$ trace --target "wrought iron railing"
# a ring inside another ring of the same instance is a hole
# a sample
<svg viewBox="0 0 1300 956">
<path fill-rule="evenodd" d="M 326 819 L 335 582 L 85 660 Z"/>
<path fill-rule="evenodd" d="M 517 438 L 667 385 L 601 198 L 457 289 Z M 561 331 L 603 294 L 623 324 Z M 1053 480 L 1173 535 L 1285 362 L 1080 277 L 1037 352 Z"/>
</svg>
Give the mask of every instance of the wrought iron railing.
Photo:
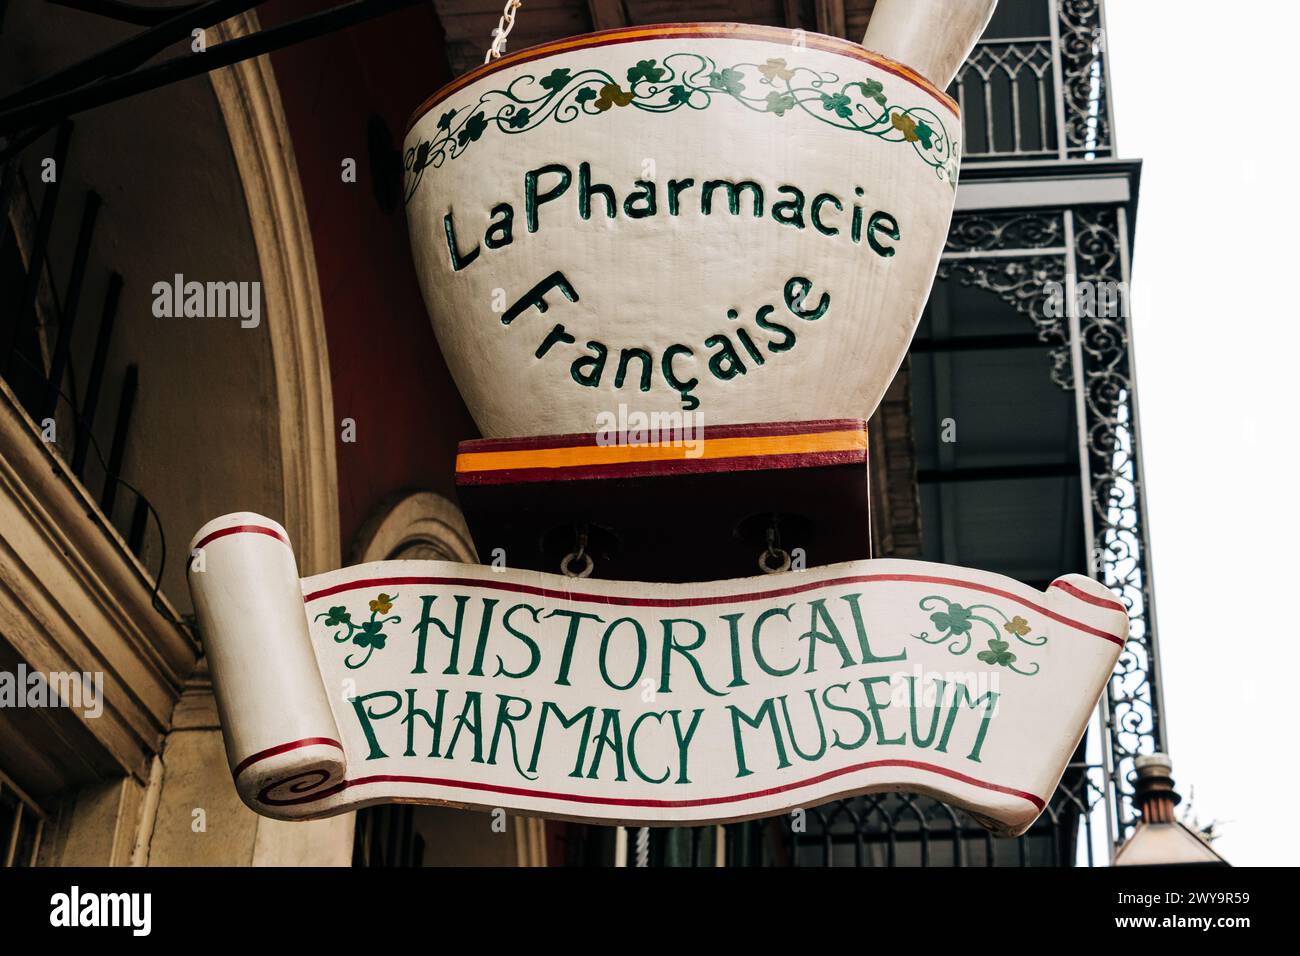
<svg viewBox="0 0 1300 956">
<path fill-rule="evenodd" d="M 46 821 L 46 815 L 37 804 L 9 781 L 4 775 L 0 773 L 0 868 L 23 868 L 35 866 Z"/>
<path fill-rule="evenodd" d="M 765 819 L 717 826 L 650 829 L 650 867 L 781 867 L 788 866 L 893 867 L 1094 866 L 1107 861 L 1103 806 L 1106 793 L 1105 769 L 1097 764 L 1075 763 L 1068 766 L 1065 775 L 1042 815 L 1026 833 L 1010 840 L 993 836 L 967 813 L 929 797 L 910 793 L 887 793 L 855 797 Z M 618 844 L 603 827 L 570 828 L 570 840 L 607 850 Z M 570 849 L 570 863 L 588 861 L 592 855 L 579 845 Z M 634 865 L 630 857 L 620 865 Z"/>
<path fill-rule="evenodd" d="M 879 794 L 838 801 L 795 814 L 727 826 L 726 857 L 728 866 L 881 866 L 958 867 L 1094 865 L 1094 810 L 1104 798 L 1102 767 L 1072 763 L 1044 813 L 1025 834 L 1013 839 L 996 838 L 963 811 L 926 796 L 906 793 Z"/>
<path fill-rule="evenodd" d="M 1166 750 L 1162 688 L 1141 449 L 1136 380 L 1127 296 L 1109 305 L 1101 295 L 1075 295 L 1075 288 L 1127 290 L 1130 283 L 1127 210 L 1122 206 L 1081 206 L 1055 210 L 964 213 L 954 218 L 938 277 L 991 292 L 1020 311 L 1049 350 L 1046 372 L 1057 385 L 1073 394 L 1079 433 L 1081 481 L 1085 498 L 1084 519 L 1090 574 L 1113 590 L 1126 606 L 1130 622 L 1129 636 L 1102 701 L 1101 765 L 1105 773 L 1112 839 L 1119 844 L 1138 820 L 1133 801 L 1134 760 L 1139 754 Z M 1058 311 L 1045 308 L 1051 284 L 1068 290 Z"/>
<path fill-rule="evenodd" d="M 1100 0 L 1032 0 L 1048 5 L 1049 34 L 982 40 L 971 53 L 949 90 L 962 107 L 964 140 L 961 148 L 965 160 L 1038 160 L 1089 159 L 1113 155 L 1105 41 L 1104 15 Z"/>
<path fill-rule="evenodd" d="M 10 157 L 0 166 L 0 374 L 71 475 L 90 493 L 94 485 L 103 522 L 116 528 L 132 554 L 157 566 L 152 582 L 155 609 L 171 617 L 156 596 L 168 553 L 161 520 L 148 499 L 123 476 L 124 461 L 139 393 L 139 367 L 133 363 L 125 366 L 107 455 L 93 434 L 101 403 L 123 280 L 121 274 L 110 270 L 103 301 L 99 305 L 94 347 L 79 401 L 72 369 L 73 337 L 86 323 L 82 299 L 87 277 L 95 268 L 94 240 L 102 206 L 101 197 L 91 189 L 82 194 L 76 242 L 69 263 L 53 263 L 50 245 L 56 219 L 67 202 L 64 189 L 72 159 L 73 123 L 60 123 L 47 155 L 55 175 L 38 194 L 22 171 L 23 150 L 41 141 L 41 136 L 11 144 Z"/>
<path fill-rule="evenodd" d="M 419 867 L 424 865 L 424 839 L 414 828 L 415 806 L 402 804 L 389 804 L 365 808 L 357 813 L 353 849 L 353 866 L 378 868 L 393 867 Z"/>
</svg>

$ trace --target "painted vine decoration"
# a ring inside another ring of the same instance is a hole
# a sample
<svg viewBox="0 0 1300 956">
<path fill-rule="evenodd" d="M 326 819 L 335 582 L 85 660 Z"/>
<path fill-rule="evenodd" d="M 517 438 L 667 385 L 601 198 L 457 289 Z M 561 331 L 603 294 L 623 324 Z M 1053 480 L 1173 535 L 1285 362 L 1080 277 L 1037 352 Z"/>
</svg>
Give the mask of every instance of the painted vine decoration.
<svg viewBox="0 0 1300 956">
<path fill-rule="evenodd" d="M 384 649 L 388 635 L 382 630 L 385 624 L 401 622 L 400 616 L 387 616 L 398 596 L 381 593 L 369 603 L 370 619 L 359 624 L 353 621 L 351 614 L 345 606 L 333 606 L 313 619 L 319 621 L 323 619 L 326 626 L 338 628 L 332 638 L 337 643 L 350 643 L 356 647 L 365 650 L 365 655 L 359 660 L 354 660 L 358 652 L 354 651 L 343 661 L 349 669 L 357 669 L 365 665 L 375 651 Z"/>
<path fill-rule="evenodd" d="M 405 199 L 409 202 L 428 167 L 438 168 L 461 155 L 492 128 L 509 136 L 532 130 L 551 119 L 561 124 L 627 107 L 651 113 L 667 113 L 682 109 L 704 110 L 713 104 L 715 97 L 727 97 L 756 112 L 781 117 L 800 111 L 833 127 L 874 136 L 887 141 L 911 144 L 920 158 L 955 189 L 957 178 L 958 144 L 949 135 L 940 115 L 925 107 L 905 108 L 889 104 L 878 79 L 842 80 L 837 74 L 789 65 L 784 58 L 772 58 L 763 63 L 740 63 L 720 69 L 709 56 L 678 52 L 659 59 L 644 59 L 627 69 L 624 82 L 602 69 L 556 68 L 544 76 L 519 75 L 504 88 L 487 91 L 474 103 L 442 112 L 434 136 L 407 150 L 403 159 L 407 176 Z"/>
<path fill-rule="evenodd" d="M 1043 646 L 1047 641 L 1046 635 L 1030 637 L 1031 626 L 1024 617 L 1017 615 L 1009 618 L 997 607 L 985 604 L 963 605 L 939 595 L 929 595 L 919 602 L 920 610 L 931 611 L 930 618 L 939 633 L 932 638 L 927 630 L 910 636 L 930 644 L 938 644 L 949 640 L 948 649 L 953 655 L 962 656 L 970 650 L 974 641 L 976 624 L 983 625 L 992 635 L 982 634 L 987 640 L 987 646 L 976 654 L 977 659 L 991 666 L 1000 666 L 1027 677 L 1039 673 L 1040 665 L 1032 662 L 1032 669 L 1023 669 L 1017 665 L 1018 655 L 1010 650 L 1012 638 L 1028 646 Z M 1000 621 L 992 620 L 995 615 Z"/>
</svg>

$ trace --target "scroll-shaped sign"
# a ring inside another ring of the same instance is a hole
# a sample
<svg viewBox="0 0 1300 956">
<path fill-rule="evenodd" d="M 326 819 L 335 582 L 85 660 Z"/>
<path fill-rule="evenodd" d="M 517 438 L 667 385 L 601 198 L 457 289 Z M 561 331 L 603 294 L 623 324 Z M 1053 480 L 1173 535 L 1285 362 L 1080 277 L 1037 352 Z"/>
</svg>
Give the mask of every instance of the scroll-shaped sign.
<svg viewBox="0 0 1300 956">
<path fill-rule="evenodd" d="M 313 818 L 392 800 L 490 808 L 603 823 L 696 824 L 760 817 L 859 793 L 904 790 L 926 793 L 965 808 L 991 829 L 1012 835 L 1025 831 L 1044 808 L 1082 734 L 1124 643 L 1127 619 L 1123 606 L 1101 584 L 1077 575 L 1057 579 L 1044 593 L 994 574 L 915 561 L 867 560 L 772 576 L 695 584 L 609 582 L 433 561 L 393 561 L 360 565 L 300 580 L 286 531 L 268 518 L 242 512 L 211 521 L 196 535 L 190 577 L 237 790 L 256 812 L 284 819 Z"/>
</svg>

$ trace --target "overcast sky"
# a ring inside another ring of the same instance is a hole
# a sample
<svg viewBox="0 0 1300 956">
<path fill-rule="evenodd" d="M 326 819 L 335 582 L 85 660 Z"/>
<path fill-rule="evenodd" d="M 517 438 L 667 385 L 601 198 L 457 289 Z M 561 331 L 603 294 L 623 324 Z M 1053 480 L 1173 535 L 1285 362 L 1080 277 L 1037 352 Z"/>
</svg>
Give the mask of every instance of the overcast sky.
<svg viewBox="0 0 1300 956">
<path fill-rule="evenodd" d="M 1140 407 L 1169 738 L 1179 789 L 1202 821 L 1221 820 L 1218 850 L 1234 864 L 1300 864 L 1300 829 L 1291 817 L 1300 786 L 1295 735 L 1300 712 L 1300 526 L 1299 509 L 1300 338 L 1295 290 L 1300 274 L 1296 77 L 1300 56 L 1300 4 L 1292 0 L 1108 0 L 1107 13 L 1119 153 L 1144 160 L 1134 259 L 1134 318 Z"/>
</svg>

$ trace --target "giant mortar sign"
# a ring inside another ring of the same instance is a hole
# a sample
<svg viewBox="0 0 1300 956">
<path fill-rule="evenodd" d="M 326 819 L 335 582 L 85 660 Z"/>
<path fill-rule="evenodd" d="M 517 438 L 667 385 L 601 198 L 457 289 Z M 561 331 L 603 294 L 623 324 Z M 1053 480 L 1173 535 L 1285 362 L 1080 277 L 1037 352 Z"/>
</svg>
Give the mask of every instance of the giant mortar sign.
<svg viewBox="0 0 1300 956">
<path fill-rule="evenodd" d="M 300 580 L 287 535 L 275 521 L 245 512 L 210 521 L 195 538 L 189 578 L 213 673 L 231 769 L 242 798 L 259 813 L 289 819 L 325 816 L 388 800 L 493 808 L 605 823 L 692 824 L 754 818 L 857 793 L 896 790 L 924 792 L 965 808 L 998 833 L 1022 833 L 1044 808 L 1083 732 L 1122 646 L 1128 618 L 1108 590 L 1081 575 L 1060 578 L 1043 593 L 995 574 L 913 561 L 871 559 L 764 578 L 685 585 L 611 582 L 431 561 L 391 561 L 357 566 Z"/>
<path fill-rule="evenodd" d="M 960 123 L 955 102 L 915 70 L 846 40 L 762 26 L 707 23 L 637 27 L 570 38 L 511 54 L 449 83 L 418 110 L 404 142 L 406 212 L 417 274 L 439 343 L 465 402 L 486 438 L 592 431 L 597 413 L 628 401 L 646 412 L 695 411 L 720 424 L 868 416 L 903 359 L 928 294 L 949 226 L 958 174 Z"/>
</svg>

